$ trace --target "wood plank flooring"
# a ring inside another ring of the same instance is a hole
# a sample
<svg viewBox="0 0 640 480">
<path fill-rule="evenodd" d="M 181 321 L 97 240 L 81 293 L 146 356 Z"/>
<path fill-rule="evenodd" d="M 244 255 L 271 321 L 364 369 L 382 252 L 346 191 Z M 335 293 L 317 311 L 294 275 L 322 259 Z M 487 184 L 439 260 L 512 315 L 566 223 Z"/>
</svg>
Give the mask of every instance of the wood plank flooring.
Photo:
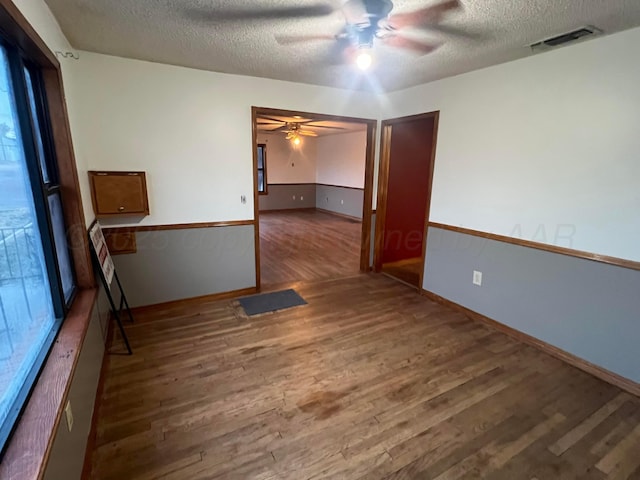
<svg viewBox="0 0 640 480">
<path fill-rule="evenodd" d="M 299 281 L 315 281 L 352 275 L 359 272 L 359 264 L 362 223 L 318 211 L 310 211 L 272 212 L 260 212 L 261 283 L 263 287 Z"/>
<path fill-rule="evenodd" d="M 382 272 L 392 276 L 410 285 L 420 287 L 420 281 L 421 271 L 423 267 L 422 258 L 413 258 L 411 259 L 403 260 L 395 262 L 385 263 L 382 266 Z"/>
<path fill-rule="evenodd" d="M 135 352 L 134 356 L 109 356 L 90 479 L 384 479 L 640 479 L 640 400 L 608 384 L 417 294 L 413 289 L 382 275 L 358 275 L 351 277 L 296 285 L 309 305 L 248 319 L 234 300 L 211 302 L 140 316 L 135 324 L 126 326 Z"/>
</svg>

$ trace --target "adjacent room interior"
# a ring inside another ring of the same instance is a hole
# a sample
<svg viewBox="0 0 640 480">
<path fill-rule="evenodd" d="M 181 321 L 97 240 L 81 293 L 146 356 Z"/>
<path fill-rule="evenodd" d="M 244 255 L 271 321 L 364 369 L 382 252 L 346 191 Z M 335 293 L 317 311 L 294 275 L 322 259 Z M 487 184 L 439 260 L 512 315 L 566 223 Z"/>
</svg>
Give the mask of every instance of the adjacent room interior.
<svg viewBox="0 0 640 480">
<path fill-rule="evenodd" d="M 362 248 L 362 237 L 369 124 L 353 120 L 323 115 L 262 109 L 256 113 L 257 185 L 260 240 L 260 284 L 263 289 L 292 282 L 318 280 L 356 275 L 360 272 L 361 250 L 365 253 L 364 263 L 369 264 L 369 247 Z"/>
<path fill-rule="evenodd" d="M 640 2 L 629 0 L 309 0 L 213 1 L 93 0 L 0 0 L 0 480 L 223 479 L 640 479 L 640 188 L 640 67 Z"/>
</svg>

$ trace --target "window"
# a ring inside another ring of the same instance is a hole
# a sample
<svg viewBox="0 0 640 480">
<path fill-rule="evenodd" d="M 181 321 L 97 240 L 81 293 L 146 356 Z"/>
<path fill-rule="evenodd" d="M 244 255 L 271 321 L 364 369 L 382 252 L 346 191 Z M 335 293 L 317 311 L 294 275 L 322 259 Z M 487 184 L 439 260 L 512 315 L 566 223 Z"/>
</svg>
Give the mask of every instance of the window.
<svg viewBox="0 0 640 480">
<path fill-rule="evenodd" d="M 4 450 L 8 438 L 50 349 L 75 292 L 75 279 L 62 211 L 62 201 L 41 73 L 8 42 L 0 41 L 0 451 Z"/>
<path fill-rule="evenodd" d="M 258 144 L 257 149 L 257 159 L 258 181 L 258 190 L 259 194 L 267 194 L 266 166 L 266 144 Z"/>
</svg>

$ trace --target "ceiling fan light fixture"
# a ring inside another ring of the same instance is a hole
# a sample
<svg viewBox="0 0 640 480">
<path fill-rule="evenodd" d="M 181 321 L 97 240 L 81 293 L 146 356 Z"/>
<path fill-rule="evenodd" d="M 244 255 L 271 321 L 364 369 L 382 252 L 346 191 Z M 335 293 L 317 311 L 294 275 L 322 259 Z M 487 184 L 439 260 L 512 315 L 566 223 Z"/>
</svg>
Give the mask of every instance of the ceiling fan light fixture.
<svg viewBox="0 0 640 480">
<path fill-rule="evenodd" d="M 367 47 L 359 48 L 356 60 L 356 64 L 360 70 L 364 71 L 368 70 L 371 66 L 373 62 L 373 58 L 371 53 L 371 49 Z"/>
<path fill-rule="evenodd" d="M 301 144 L 301 139 L 297 131 L 289 131 L 287 134 L 286 139 L 290 141 L 293 145 L 297 146 Z"/>
</svg>

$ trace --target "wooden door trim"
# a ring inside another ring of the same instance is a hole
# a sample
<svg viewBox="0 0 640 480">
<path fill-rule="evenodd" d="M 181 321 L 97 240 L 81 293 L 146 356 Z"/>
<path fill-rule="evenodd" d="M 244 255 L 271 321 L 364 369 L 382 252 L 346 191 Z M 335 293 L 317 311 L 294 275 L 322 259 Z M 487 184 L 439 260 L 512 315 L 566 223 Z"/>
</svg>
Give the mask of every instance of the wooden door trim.
<svg viewBox="0 0 640 480">
<path fill-rule="evenodd" d="M 380 272 L 382 268 L 382 251 L 384 239 L 384 226 L 386 218 L 390 156 L 390 147 L 393 124 L 385 120 L 381 124 L 380 155 L 378 181 L 378 194 L 376 210 L 376 225 L 374 251 L 374 272 Z"/>
<path fill-rule="evenodd" d="M 429 190 L 426 205 L 423 233 L 423 249 L 421 259 L 421 269 L 418 289 L 422 288 L 427 241 L 426 237 L 430 215 L 433 179 L 439 122 L 439 111 L 425 113 L 390 119 L 383 120 L 381 124 L 380 155 L 380 161 L 378 181 L 378 191 L 374 256 L 374 271 L 378 272 L 382 271 L 382 251 L 384 243 L 384 226 L 386 219 L 387 209 L 391 138 L 393 127 L 405 123 L 424 119 L 433 118 L 434 122 L 431 154 L 429 161 L 429 176 L 428 180 Z"/>
<path fill-rule="evenodd" d="M 288 117 L 296 115 L 309 118 L 312 117 L 321 121 L 333 121 L 355 123 L 376 124 L 378 121 L 370 119 L 329 114 L 324 114 L 307 112 L 296 110 L 292 110 L 263 107 L 257 107 L 253 106 L 252 110 L 261 115 L 274 116 L 283 116 Z"/>
<path fill-rule="evenodd" d="M 328 114 L 321 114 L 291 110 L 252 106 L 251 108 L 254 193 L 254 215 L 255 225 L 254 229 L 256 281 L 256 289 L 260 291 L 260 280 L 259 211 L 257 165 L 257 119 L 258 115 L 281 116 L 290 116 L 299 115 L 305 117 L 310 117 L 325 121 L 335 121 L 367 124 L 367 147 L 365 157 L 365 170 L 362 226 L 360 256 L 360 272 L 369 272 L 371 236 L 371 226 L 375 148 L 375 143 L 377 120 Z"/>
<path fill-rule="evenodd" d="M 375 150 L 375 141 L 377 130 L 377 121 L 367 121 L 367 146 L 365 160 L 365 173 L 363 197 L 362 231 L 361 236 L 360 269 L 361 272 L 369 271 L 370 267 L 371 225 L 373 191 Z"/>
<path fill-rule="evenodd" d="M 426 204 L 424 224 L 423 229 L 423 250 L 421 260 L 420 278 L 419 281 L 418 289 L 423 289 L 423 281 L 426 258 L 428 225 L 430 218 L 430 212 L 433 186 L 433 182 L 435 162 L 435 158 L 437 147 L 437 140 L 439 124 L 439 110 L 433 113 L 434 122 L 432 136 L 432 142 L 429 170 L 428 188 L 429 188 Z"/>
<path fill-rule="evenodd" d="M 259 292 L 261 287 L 260 250 L 259 219 L 259 197 L 260 195 L 258 187 L 258 167 L 257 148 L 258 144 L 257 135 L 257 116 L 261 109 L 256 107 L 252 107 L 251 112 L 252 143 L 253 173 L 253 185 L 254 189 L 253 193 L 254 223 L 254 244 L 255 266 L 255 273 L 256 291 Z"/>
</svg>

